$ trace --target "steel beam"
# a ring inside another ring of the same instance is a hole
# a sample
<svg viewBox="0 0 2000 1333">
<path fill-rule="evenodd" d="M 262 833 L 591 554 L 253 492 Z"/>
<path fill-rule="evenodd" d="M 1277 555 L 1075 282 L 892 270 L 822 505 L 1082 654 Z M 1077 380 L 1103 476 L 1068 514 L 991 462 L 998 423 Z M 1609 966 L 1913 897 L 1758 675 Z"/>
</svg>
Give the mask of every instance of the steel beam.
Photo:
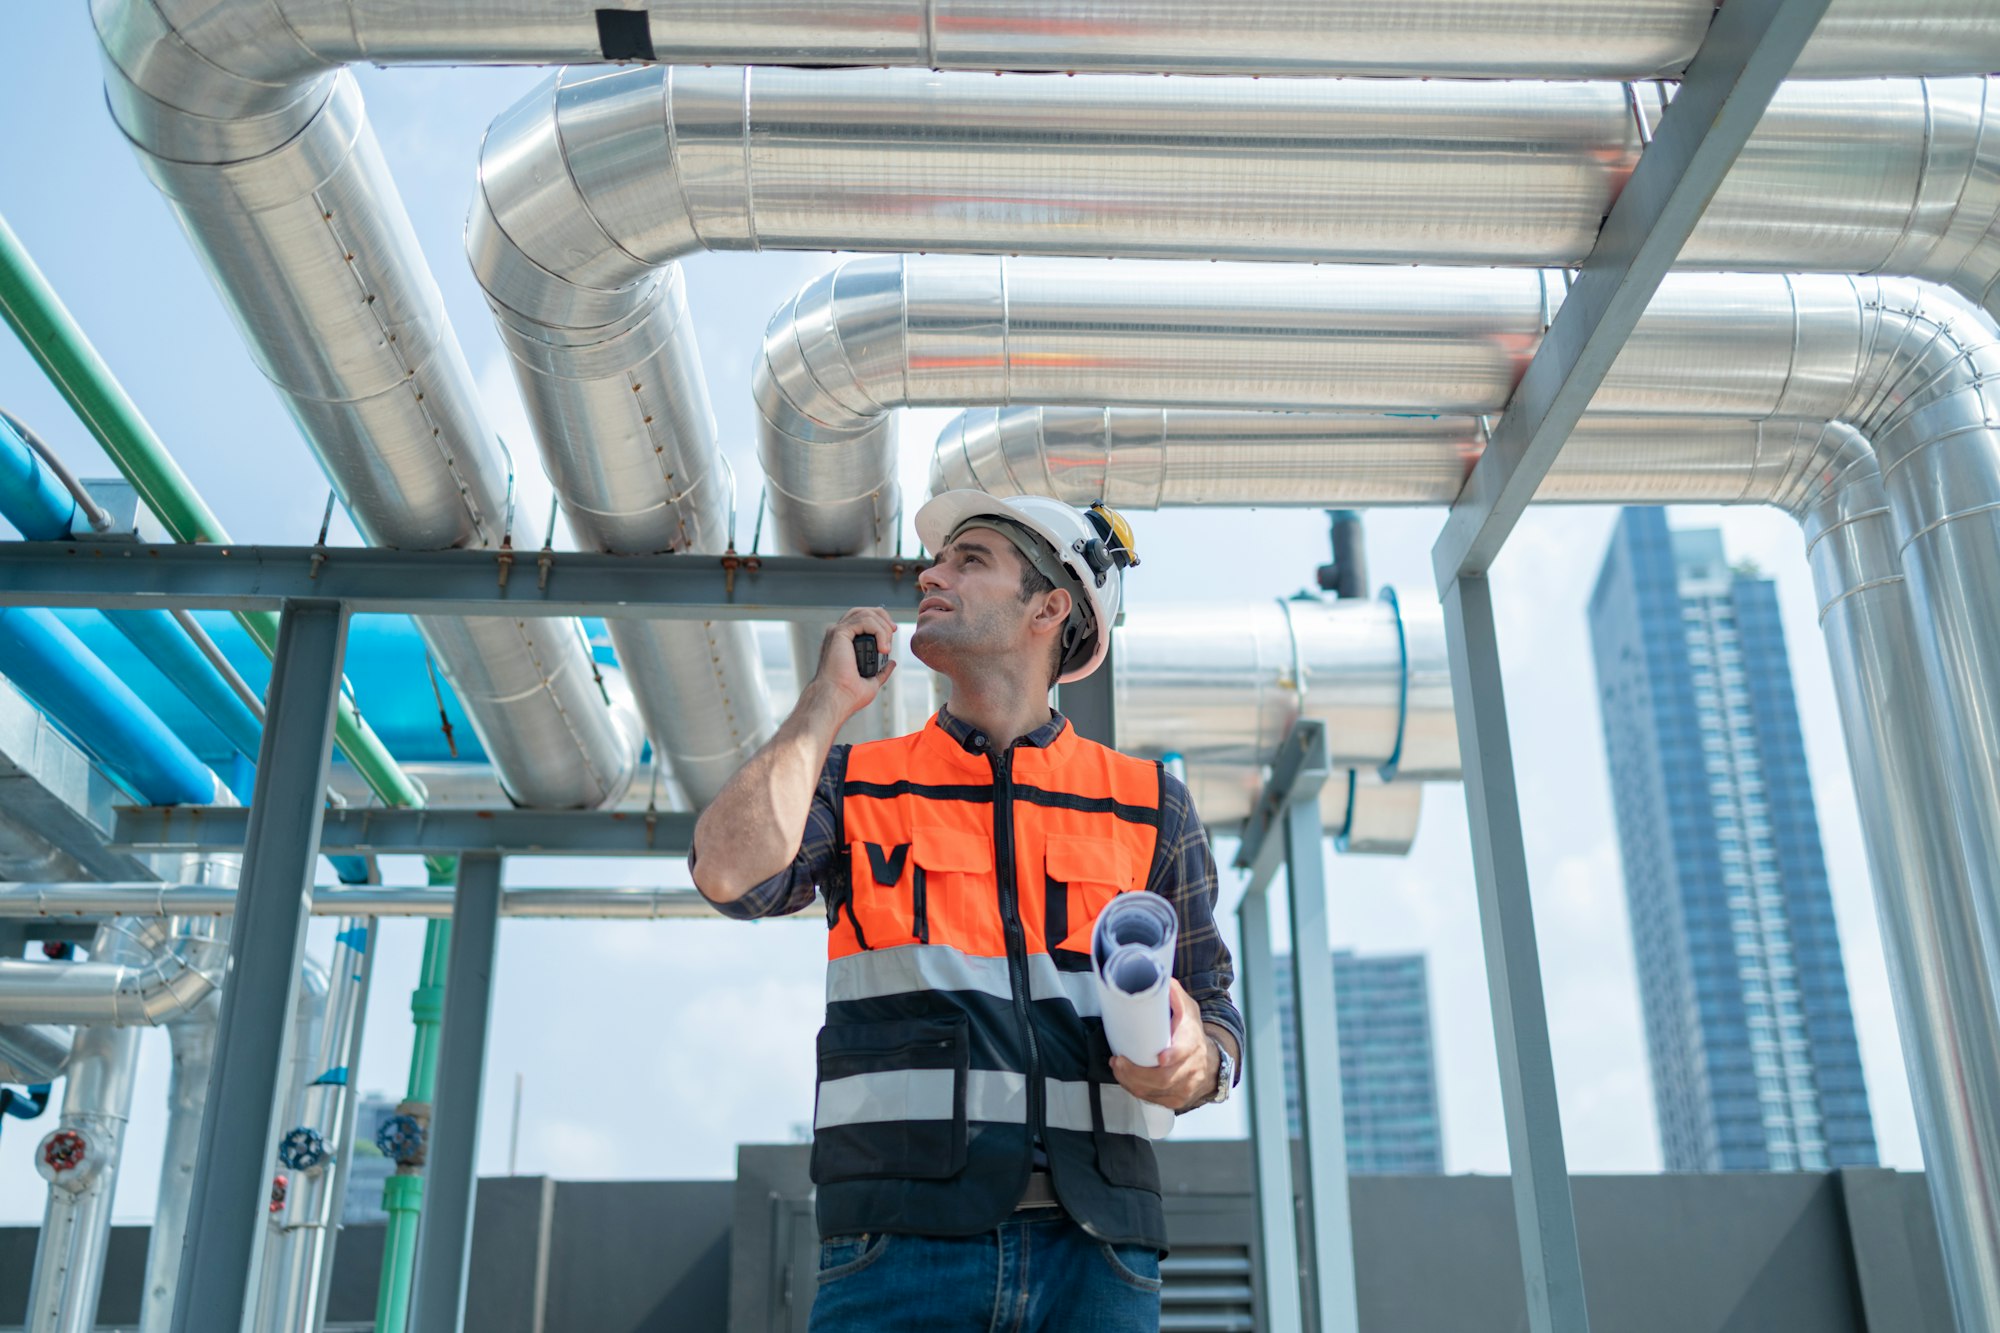
<svg viewBox="0 0 2000 1333">
<path fill-rule="evenodd" d="M 1650 144 L 1614 204 L 1593 247 L 1445 524 L 1432 555 L 1440 587 L 1463 574 L 1485 574 L 1589 402 L 1827 7 L 1828 0 L 1732 0 L 1721 7 Z"/>
<path fill-rule="evenodd" d="M 1244 1087 L 1254 1167 L 1259 1243 L 1258 1249 L 1260 1329 L 1265 1333 L 1292 1333 L 1303 1328 L 1297 1221 L 1285 1087 L 1284 1039 L 1280 1023 L 1268 893 L 1263 886 L 1248 889 L 1238 907 L 1240 986 L 1245 1026 Z"/>
<path fill-rule="evenodd" d="M 413 1286 L 411 1327 L 424 1333 L 458 1333 L 462 1329 L 476 1183 L 475 1170 L 501 898 L 501 858 L 484 852 L 460 858 L 445 988 L 443 1024 L 428 1155 L 427 1178 Z"/>
<path fill-rule="evenodd" d="M 1294 800 L 1316 801 L 1331 772 L 1324 758 L 1327 753 L 1324 725 L 1316 720 L 1302 718 L 1292 726 L 1273 759 L 1271 773 L 1255 806 L 1245 823 L 1233 864 L 1237 869 L 1250 871 L 1250 884 L 1258 889 L 1268 883 L 1280 865 L 1285 849 L 1285 823 Z"/>
<path fill-rule="evenodd" d="M 1292 801 L 1285 824 L 1287 891 L 1291 922 L 1294 1034 L 1307 1188 L 1305 1198 L 1313 1245 L 1312 1294 L 1319 1333 L 1358 1333 L 1359 1325 L 1336 1005 L 1328 925 L 1322 824 L 1317 800 Z M 1326 773 L 1327 763 L 1323 729 L 1311 760 L 1316 772 Z"/>
<path fill-rule="evenodd" d="M 1443 601 L 1475 875 L 1531 1333 L 1585 1333 L 1588 1325 L 1574 1211 L 1567 1171 L 1490 592 L 1484 577 L 1464 576 L 1450 583 Z"/>
<path fill-rule="evenodd" d="M 914 559 L 775 557 L 676 554 L 627 556 L 559 551 L 542 560 L 536 553 L 481 550 L 402 551 L 380 549 L 76 542 L 0 542 L 0 605 L 117 608 L 272 610 L 289 598 L 345 601 L 353 613 L 570 616 L 720 620 L 785 620 L 860 605 L 881 605 L 901 620 L 915 619 L 915 576 L 925 563 Z"/>
<path fill-rule="evenodd" d="M 277 1143 L 281 1085 L 306 930 L 348 617 L 339 603 L 298 602 L 283 608 L 242 863 L 238 909 L 230 937 L 228 980 L 222 993 L 215 1054 L 195 1167 L 189 1221 L 172 1327 L 173 1333 L 216 1333 L 240 1329 L 251 1297 L 250 1282 L 267 1229 L 265 1218 Z"/>
<path fill-rule="evenodd" d="M 687 813 L 380 808 L 326 809 L 320 829 L 320 849 L 326 854 L 444 854 L 484 852 L 506 855 L 659 856 L 685 855 L 691 845 L 695 815 Z M 215 807 L 128 807 L 117 810 L 112 845 L 122 850 L 151 852 L 237 849 L 242 846 L 251 819 L 245 810 Z"/>
</svg>

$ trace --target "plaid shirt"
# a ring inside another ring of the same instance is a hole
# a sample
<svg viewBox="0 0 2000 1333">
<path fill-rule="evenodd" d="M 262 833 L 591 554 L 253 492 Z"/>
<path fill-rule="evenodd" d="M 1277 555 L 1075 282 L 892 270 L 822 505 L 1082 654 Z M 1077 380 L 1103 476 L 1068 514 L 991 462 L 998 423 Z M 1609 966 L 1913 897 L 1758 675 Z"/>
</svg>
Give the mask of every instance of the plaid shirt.
<svg viewBox="0 0 2000 1333">
<path fill-rule="evenodd" d="M 1171 902 L 1179 921 L 1174 974 L 1198 1005 L 1204 1020 L 1224 1028 L 1235 1038 L 1238 1051 L 1245 1049 L 1244 1024 L 1228 993 L 1234 977 L 1232 958 L 1213 917 L 1217 893 L 1217 872 L 1206 830 L 1194 811 L 1191 795 L 1185 785 L 1169 772 L 1164 777 L 1157 845 L 1146 888 Z M 834 745 L 825 763 L 808 813 L 800 850 L 791 865 L 731 902 L 714 904 L 719 912 L 740 920 L 795 913 L 810 905 L 839 852 L 840 793 L 850 746 Z M 942 729 L 970 752 L 985 737 L 943 708 L 937 716 Z M 1045 748 L 1059 736 L 1067 721 L 1055 712 L 1049 720 L 1016 743 Z"/>
</svg>

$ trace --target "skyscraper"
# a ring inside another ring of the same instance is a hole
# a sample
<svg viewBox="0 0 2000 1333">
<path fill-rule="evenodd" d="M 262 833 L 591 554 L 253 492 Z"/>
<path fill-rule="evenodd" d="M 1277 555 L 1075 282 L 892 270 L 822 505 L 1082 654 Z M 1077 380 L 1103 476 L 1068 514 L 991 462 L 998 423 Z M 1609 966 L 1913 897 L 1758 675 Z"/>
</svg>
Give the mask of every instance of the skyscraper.
<svg viewBox="0 0 2000 1333">
<path fill-rule="evenodd" d="M 1660 508 L 1629 508 L 1621 514 L 1588 611 L 1663 1154 L 1668 1170 L 1782 1170 L 1873 1164 L 1876 1150 L 1774 586 L 1750 566 L 1729 566 L 1718 530 L 1670 530 Z"/>
<path fill-rule="evenodd" d="M 1439 1174 L 1444 1169 L 1424 954 L 1358 956 L 1346 951 L 1333 952 L 1336 1007 L 1348 1165 L 1354 1174 Z M 1288 1124 L 1293 1137 L 1300 1134 L 1299 1098 L 1294 1049 L 1290 967 L 1277 967 L 1279 1017 L 1284 1038 Z"/>
</svg>

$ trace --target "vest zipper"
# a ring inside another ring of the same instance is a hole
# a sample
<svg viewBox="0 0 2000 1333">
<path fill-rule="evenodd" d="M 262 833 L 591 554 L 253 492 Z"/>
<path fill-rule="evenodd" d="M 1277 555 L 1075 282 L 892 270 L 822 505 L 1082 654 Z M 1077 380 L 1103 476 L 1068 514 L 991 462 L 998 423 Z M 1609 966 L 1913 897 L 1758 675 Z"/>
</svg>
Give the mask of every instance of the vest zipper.
<svg viewBox="0 0 2000 1333">
<path fill-rule="evenodd" d="M 988 751 L 995 779 L 995 842 L 999 905 L 1007 946 L 1014 1005 L 1026 1042 L 1030 1143 L 1041 1144 L 1045 1131 L 1045 1100 L 1037 1042 L 1031 1014 L 1025 934 L 1019 911 L 1019 886 L 1013 842 L 1013 800 L 1010 751 Z"/>
</svg>

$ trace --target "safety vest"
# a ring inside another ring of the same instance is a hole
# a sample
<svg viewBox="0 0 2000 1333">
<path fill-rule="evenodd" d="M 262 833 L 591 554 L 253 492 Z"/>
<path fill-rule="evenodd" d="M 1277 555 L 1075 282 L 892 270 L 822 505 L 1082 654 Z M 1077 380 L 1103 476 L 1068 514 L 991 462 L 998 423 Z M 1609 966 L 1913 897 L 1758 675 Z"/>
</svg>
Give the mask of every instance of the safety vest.
<svg viewBox="0 0 2000 1333">
<path fill-rule="evenodd" d="M 836 873 L 826 895 L 830 925 L 826 1024 L 820 1033 L 812 1173 L 821 1235 L 883 1231 L 965 1236 L 1005 1222 L 1024 1191 L 1039 1138 L 1058 1199 L 1071 1217 L 1102 1240 L 1166 1247 L 1158 1170 L 1138 1100 L 1113 1081 L 1090 956 L 1091 933 L 1100 910 L 1118 892 L 1144 891 L 1155 855 L 1162 799 L 1160 767 L 1079 738 L 1066 723 L 1052 744 L 999 751 L 962 746 L 934 718 L 918 733 L 851 748 L 841 795 L 846 882 Z"/>
</svg>

